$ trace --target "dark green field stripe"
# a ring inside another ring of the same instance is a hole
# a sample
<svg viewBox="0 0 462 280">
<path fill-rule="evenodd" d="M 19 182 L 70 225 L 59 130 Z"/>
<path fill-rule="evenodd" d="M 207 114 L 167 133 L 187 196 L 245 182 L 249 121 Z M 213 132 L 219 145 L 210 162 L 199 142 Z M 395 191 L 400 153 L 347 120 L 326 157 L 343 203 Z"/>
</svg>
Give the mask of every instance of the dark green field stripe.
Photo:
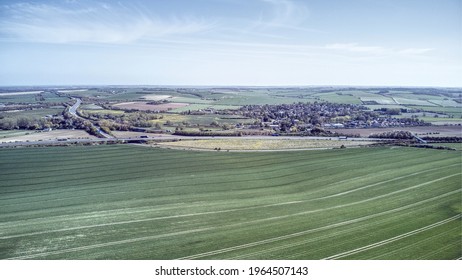
<svg viewBox="0 0 462 280">
<path fill-rule="evenodd" d="M 38 176 L 33 180 L 44 178 L 54 178 L 60 175 L 55 174 L 51 175 Z M 227 171 L 232 170 L 240 170 L 242 167 L 230 168 L 223 165 L 219 169 L 225 168 Z M 65 180 L 54 180 L 48 183 L 69 183 L 69 181 Z M 20 185 L 11 185 L 7 187 L 17 187 L 26 186 L 28 185 L 23 183 Z M 266 165 L 269 166 L 274 166 L 275 168 L 282 169 L 277 166 L 271 162 Z M 154 172 L 150 170 L 145 171 L 139 171 L 134 174 L 142 174 L 145 172 Z M 163 171 L 170 170 L 172 167 L 167 167 L 161 170 L 155 170 L 158 171 Z M 109 166 L 109 169 L 104 171 L 114 171 L 114 166 Z M 39 184 L 36 180 L 34 183 L 30 183 L 29 185 L 33 185 L 35 186 Z M 335 159 L 335 161 L 345 160 L 348 161 L 353 159 Z M 97 173 L 99 174 L 104 170 L 98 170 L 91 173 Z M 98 178 L 98 176 L 94 177 L 89 176 L 86 174 L 85 178 Z M 290 163 L 290 160 L 285 162 L 281 160 L 280 164 Z M 254 168 L 258 166 L 245 166 L 245 168 Z M 129 172 L 127 173 L 122 173 L 125 175 L 129 175 L 135 172 Z M 128 177 L 135 180 L 138 176 L 133 177 Z M 216 171 L 214 170 L 208 169 L 207 172 Z M 17 180 L 24 180 L 24 178 L 17 178 Z M 231 165 L 237 165 L 234 163 L 228 163 Z M 210 165 L 214 167 L 217 165 L 215 164 Z M 41 184 L 46 184 L 49 182 L 44 182 Z M 125 167 L 124 165 L 120 165 L 118 166 Z M 311 166 L 311 163 L 306 164 Z M 99 177 L 105 176 L 104 174 Z M 143 167 L 147 167 L 144 164 Z M 147 168 L 151 168 L 148 165 Z M 207 166 L 201 166 L 204 167 L 209 167 Z M 118 171 L 114 173 L 119 173 Z M 67 175 L 63 175 L 63 177 L 65 176 Z M 243 174 L 238 174 L 241 175 Z"/>
<path fill-rule="evenodd" d="M 286 186 L 295 185 L 299 183 L 302 183 L 306 181 L 306 179 L 302 179 L 300 180 L 292 181 L 288 180 L 283 184 L 278 183 L 274 184 L 265 184 L 261 187 L 246 188 L 246 190 L 249 190 L 261 188 L 266 188 L 270 189 L 270 188 Z M 290 173 L 280 176 L 268 177 L 264 179 L 271 181 L 275 179 L 293 178 L 297 178 L 296 174 L 297 175 L 302 173 L 299 172 L 295 173 Z M 238 180 L 229 183 L 235 184 L 247 182 L 251 182 L 256 179 L 250 180 L 244 180 L 242 181 Z M 217 183 L 199 183 L 198 185 L 204 186 L 209 185 L 213 185 Z M 138 192 L 145 191 L 142 189 L 138 188 L 131 192 Z M 68 199 L 78 198 L 80 196 L 70 196 L 65 198 Z M 215 187 L 214 193 L 221 193 Z M 190 183 L 187 187 L 192 187 L 195 185 Z M 175 188 L 186 187 L 181 185 L 179 186 L 175 186 Z M 113 194 L 117 192 L 108 192 L 107 195 Z M 39 200 L 42 201 L 51 201 L 48 199 L 46 200 Z M 146 190 L 152 189 L 149 186 Z M 127 191 L 125 190 L 121 193 L 126 193 Z M 223 182 L 221 187 L 226 184 Z M 315 172 L 317 169 L 311 170 Z M 110 186 L 105 188 L 112 188 Z M 81 191 L 87 191 L 86 189 Z M 261 179 L 256 178 L 260 181 Z M 4 204 L 5 206 L 8 204 Z M 171 188 L 173 187 L 168 187 Z"/>
<path fill-rule="evenodd" d="M 206 169 L 209 167 L 216 167 L 217 164 L 213 162 L 212 164 L 208 165 L 202 165 L 201 167 L 209 172 L 214 170 Z M 111 164 L 113 165 L 108 166 L 109 168 L 105 170 L 100 168 L 98 169 L 101 169 L 97 171 L 107 171 L 114 170 L 115 165 Z M 264 166 L 261 161 L 257 161 L 259 165 L 253 166 L 248 166 L 244 165 L 244 166 L 249 168 L 254 167 L 259 167 Z M 276 165 L 281 165 L 286 164 L 294 161 L 295 160 L 291 159 L 287 161 L 282 161 L 278 164 Z M 70 168 L 69 171 L 72 171 L 71 175 L 75 174 L 79 169 Z M 165 171 L 170 169 L 168 168 L 163 168 L 165 169 L 146 170 L 149 171 Z M 49 175 L 47 175 L 42 176 L 35 176 L 34 180 L 35 179 L 40 178 L 46 178 L 51 176 Z M 226 164 L 220 164 L 222 165 L 218 170 L 224 169 L 227 168 Z M 131 165 L 126 164 L 116 165 L 119 167 L 126 167 Z M 269 165 L 267 166 L 275 166 L 274 160 L 273 162 L 266 163 Z M 93 169 L 91 168 L 99 167 L 101 166 L 91 166 L 87 167 L 83 167 L 83 169 L 88 168 Z M 144 166 L 145 168 L 147 162 L 141 162 L 143 168 Z M 231 165 L 235 165 L 235 162 L 231 162 L 233 163 L 228 163 Z M 56 176 L 58 174 L 52 174 L 52 176 Z M 166 166 L 162 162 L 162 166 Z M 57 170 L 53 170 L 50 172 L 54 172 Z M 63 176 L 69 175 L 67 174 L 63 174 Z M 349 159 L 345 159 L 346 161 L 351 160 Z M 239 171 L 240 168 L 235 169 Z M 339 161 L 338 158 L 337 161 Z M 350 159 L 353 160 L 355 159 Z M 21 178 L 24 179 L 26 178 Z"/>
<path fill-rule="evenodd" d="M 133 156 L 130 156 L 130 161 L 121 160 L 117 161 L 110 161 L 110 164 L 107 169 L 101 168 L 101 164 L 99 163 L 95 165 L 80 167 L 82 163 L 75 164 L 78 168 L 73 167 L 69 168 L 60 169 L 56 166 L 53 167 L 58 169 L 49 170 L 48 172 L 53 173 L 64 170 L 72 171 L 74 173 L 80 169 L 84 169 L 89 168 L 91 169 L 98 168 L 98 171 L 111 171 L 115 167 L 126 168 L 132 166 L 129 164 L 135 163 L 135 166 L 140 166 L 145 167 L 148 163 L 152 163 L 153 165 L 147 167 L 155 167 L 160 166 L 164 168 L 153 170 L 151 171 L 160 171 L 171 170 L 172 166 L 170 165 L 175 165 L 175 167 L 181 167 L 182 165 L 190 163 L 190 165 L 186 165 L 185 167 L 193 166 L 197 168 L 204 167 L 216 167 L 219 162 L 220 164 L 220 168 L 225 168 L 225 165 L 234 165 L 237 163 L 234 161 L 218 161 L 217 158 L 211 157 L 206 157 L 206 159 L 212 159 L 211 163 L 207 165 L 201 164 L 200 163 L 198 167 L 198 162 L 200 162 L 201 158 L 188 157 L 184 161 L 184 157 L 179 163 L 178 158 L 174 158 L 171 163 L 165 161 L 163 158 L 160 163 L 159 158 L 155 158 L 155 162 L 151 159 L 144 157 L 143 160 L 135 159 L 134 161 Z M 247 161 L 239 161 L 243 164 L 252 163 L 261 163 L 262 161 L 258 159 L 253 159 L 252 157 L 248 157 Z M 271 158 L 265 158 L 265 162 L 270 165 L 274 162 Z M 34 176 L 31 178 L 45 178 L 50 176 L 48 174 L 43 176 Z M 286 162 L 290 162 L 294 160 L 294 158 L 287 159 L 286 157 Z M 42 170 L 38 171 L 35 173 L 42 173 Z M 300 156 L 301 157 L 305 156 L 302 153 Z M 24 173 L 28 174 L 27 169 Z M 117 164 L 114 162 L 121 162 Z M 283 160 L 282 163 L 286 163 Z M 253 165 L 248 167 L 254 167 Z M 19 179 L 24 179 L 22 178 L 16 178 Z M 32 174 L 34 172 L 29 172 Z M 216 163 L 213 161 L 217 161 Z"/>
<path fill-rule="evenodd" d="M 165 180 L 164 178 L 152 178 L 154 179 L 150 179 L 149 183 L 153 184 L 151 183 L 161 182 Z M 223 181 L 225 177 L 220 176 L 216 178 L 219 181 L 215 183 L 226 183 L 226 179 L 225 181 Z M 177 182 L 175 181 L 181 182 L 185 180 L 180 178 L 181 179 L 174 180 L 176 179 L 169 179 L 169 184 L 173 183 Z M 237 180 L 235 181 L 229 180 L 229 182 L 233 183 L 240 182 L 244 182 L 242 181 Z M 299 174 L 300 173 L 290 173 L 287 175 L 291 176 Z M 209 183 L 200 183 L 204 185 L 211 184 L 216 184 L 213 182 Z M 97 183 L 106 183 L 109 181 L 105 180 L 101 181 Z M 237 176 L 233 174 L 231 175 L 227 175 L 227 177 L 230 176 L 231 178 L 235 176 Z M 207 179 L 211 179 L 215 177 L 212 175 L 207 178 Z M 269 179 L 273 179 L 277 178 L 276 176 L 274 177 L 268 177 L 268 178 Z M 312 172 L 320 169 L 313 169 L 309 171 Z M 78 191 L 77 189 L 73 188 L 70 190 L 73 191 Z M 257 176 L 256 180 L 260 180 L 263 178 L 258 177 Z M 86 185 L 86 183 L 82 183 L 78 185 Z M 374 176 L 376 176 L 381 173 L 378 173 Z M 78 186 L 73 184 L 73 187 Z M 21 191 L 16 191 L 17 194 Z M 273 172 L 271 169 L 269 172 Z M 309 175 L 305 177 L 309 178 Z M 152 187 L 150 187 L 146 189 L 150 189 Z M 265 181 L 267 178 L 264 178 Z M 114 186 L 118 186 L 116 185 L 111 185 Z M 30 190 L 27 191 L 30 192 Z M 282 169 L 277 169 L 280 170 Z M 192 185 L 191 183 L 190 186 Z M 58 188 L 60 187 L 55 187 Z"/>
<path fill-rule="evenodd" d="M 258 157 L 268 158 L 268 155 L 258 153 L 254 153 L 251 158 L 243 153 L 219 153 L 215 152 L 179 151 L 154 148 L 145 147 L 123 146 L 115 146 L 111 149 L 102 149 L 98 146 L 92 147 L 85 147 L 83 152 L 71 152 L 77 147 L 72 147 L 62 148 L 63 150 L 56 153 L 49 153 L 49 151 L 54 151 L 54 149 L 41 150 L 41 151 L 35 154 L 30 154 L 26 151 L 21 156 L 26 160 L 22 162 L 20 155 L 22 154 L 15 153 L 10 157 L 15 159 L 8 164 L 43 164 L 43 158 L 55 159 L 56 157 L 60 158 L 63 162 L 71 162 L 75 159 L 88 160 L 112 159 L 115 157 L 121 157 L 132 158 L 136 155 L 140 155 L 147 157 L 150 155 L 160 155 L 165 160 L 175 159 L 179 157 L 184 159 L 197 158 L 206 158 L 211 156 L 223 159 L 231 156 L 243 159 L 260 158 Z M 276 157 L 280 156 L 275 153 L 268 153 Z M 9 158 L 7 154 L 4 158 Z M 1 151 L 0 149 L 0 155 L 2 155 Z"/>
<path fill-rule="evenodd" d="M 158 161 L 160 157 L 163 163 L 167 162 L 171 159 L 176 163 L 187 162 L 200 163 L 202 159 L 206 159 L 215 158 L 221 161 L 230 158 L 235 158 L 240 160 L 248 160 L 252 161 L 253 157 L 259 160 L 259 158 L 271 159 L 272 158 L 281 160 L 281 153 L 269 153 L 265 154 L 259 153 L 252 153 L 251 157 L 241 153 L 227 153 L 205 152 L 196 152 L 192 154 L 188 154 L 188 152 L 176 152 L 167 154 L 170 157 L 161 157 L 166 154 L 161 150 L 154 149 L 146 153 L 142 153 L 144 159 L 149 159 L 148 154 L 156 155 L 154 160 Z M 75 160 L 81 159 L 85 162 L 90 162 L 89 158 L 83 157 L 71 158 L 66 154 L 61 154 L 61 158 L 58 158 L 60 164 L 68 161 L 72 164 Z M 297 158 L 297 156 L 303 157 L 305 153 L 295 152 L 285 152 L 286 158 L 289 158 L 293 160 Z M 107 159 L 116 159 L 112 156 L 107 158 L 107 152 L 93 158 L 92 159 L 99 161 Z M 37 157 L 41 159 L 35 163 L 42 167 L 45 161 L 42 159 L 47 159 L 47 154 L 42 154 Z M 126 151 L 122 150 L 117 150 L 111 151 L 116 153 L 115 155 L 119 156 Z M 136 155 L 134 154 L 125 154 L 121 156 L 131 159 Z M 312 160 L 316 159 L 316 153 L 311 153 L 310 156 Z M 58 159 L 55 157 L 50 157 L 51 161 L 49 162 L 54 162 Z M 15 162 L 10 162 L 7 166 L 11 166 Z M 179 156 L 183 161 L 177 162 Z M 349 155 L 343 152 L 342 155 Z M 12 169 L 17 169 L 15 165 Z M 97 149 L 93 152 L 98 153 Z M 122 157 L 117 159 L 123 159 Z M 113 163 L 116 161 L 110 161 Z M 56 168 L 56 165 L 52 166 Z M 77 166 L 81 163 L 77 164 Z"/>
<path fill-rule="evenodd" d="M 74 197 L 67 197 L 64 199 L 72 200 L 73 198 L 80 197 L 78 196 Z M 287 185 L 291 185 L 295 183 L 296 182 L 291 182 L 287 183 Z M 142 190 L 138 190 L 140 189 L 136 190 L 132 190 L 135 192 L 142 192 Z M 125 191 L 119 192 L 122 193 L 127 193 L 127 190 L 123 190 Z M 111 193 L 106 193 L 106 195 L 109 195 L 113 193 Z M 215 193 L 220 193 L 219 191 L 215 191 Z M 276 186 L 276 187 L 280 186 L 279 184 L 274 186 Z M 272 187 L 267 185 L 266 185 L 265 187 Z M 299 181 L 302 182 L 304 182 L 304 180 Z M 5 206 L 8 204 L 4 204 Z M 62 199 L 63 198 L 59 199 L 62 200 Z M 42 201 L 45 202 L 47 201 Z M 233 191 L 235 191 L 234 189 Z"/>
<path fill-rule="evenodd" d="M 264 156 L 260 153 L 253 153 L 251 157 L 247 156 L 242 159 L 242 155 L 236 158 L 235 153 L 225 154 L 229 157 L 223 156 L 224 153 L 203 152 L 198 155 L 189 156 L 178 154 L 174 157 L 166 158 L 156 154 L 155 158 L 147 157 L 145 153 L 141 160 L 133 155 L 128 154 L 122 158 L 117 158 L 117 160 L 108 161 L 111 165 L 111 167 L 116 166 L 126 167 L 131 165 L 128 163 L 136 163 L 139 165 L 144 165 L 147 163 L 151 163 L 155 166 L 168 166 L 172 164 L 181 166 L 188 163 L 192 166 L 199 166 L 204 167 L 217 165 L 215 164 L 217 163 L 206 165 L 202 162 L 215 161 L 221 164 L 235 164 L 237 160 L 243 165 L 255 162 L 261 162 L 261 158 L 270 165 L 276 161 L 278 162 L 285 163 L 302 159 L 306 159 L 306 153 L 289 153 L 290 157 L 288 156 L 282 157 L 280 153 L 273 154 L 273 156 Z M 83 164 L 80 162 L 76 162 L 72 159 L 69 160 L 70 164 L 63 164 L 64 162 L 60 161 L 58 162 L 56 158 L 52 158 L 52 162 L 58 163 L 53 165 L 51 170 L 42 170 L 34 171 L 38 173 L 47 172 L 54 172 L 64 170 L 74 171 L 84 167 L 79 167 Z M 101 169 L 101 162 L 108 158 L 103 157 L 94 159 L 99 163 L 89 166 L 89 168 L 100 167 Z M 24 175 L 29 173 L 33 174 L 34 170 L 26 170 L 27 172 L 22 171 L 13 173 L 11 175 Z M 28 167 L 20 165 L 13 169 Z M 70 166 L 70 168 L 60 169 L 58 167 Z M 84 164 L 91 162 L 84 158 Z M 8 175 L 8 173 L 2 173 L 3 176 Z M 43 158 L 40 165 L 44 164 Z M 126 161 L 125 157 L 131 159 Z M 329 157 L 326 158 L 331 161 Z"/>
</svg>

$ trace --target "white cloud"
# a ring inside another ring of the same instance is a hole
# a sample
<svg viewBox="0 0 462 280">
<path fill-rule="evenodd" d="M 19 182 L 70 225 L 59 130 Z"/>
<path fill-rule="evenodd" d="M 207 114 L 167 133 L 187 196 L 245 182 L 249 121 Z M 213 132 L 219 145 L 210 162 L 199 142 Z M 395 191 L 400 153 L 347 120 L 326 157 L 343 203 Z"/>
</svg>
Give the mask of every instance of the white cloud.
<svg viewBox="0 0 462 280">
<path fill-rule="evenodd" d="M 261 0 L 261 1 L 270 5 L 271 12 L 269 16 L 265 17 L 261 16 L 257 21 L 260 25 L 264 26 L 275 27 L 292 28 L 296 28 L 309 16 L 309 12 L 308 8 L 304 4 L 288 0 Z"/>
<path fill-rule="evenodd" d="M 329 44 L 325 46 L 326 49 L 333 50 L 344 51 L 361 53 L 376 54 L 384 54 L 388 52 L 390 50 L 385 48 L 377 46 L 362 46 L 356 43 L 336 43 L 334 44 Z"/>
<path fill-rule="evenodd" d="M 434 50 L 433 48 L 407 48 L 409 49 L 404 49 L 399 51 L 399 53 L 403 54 L 414 55 L 419 55 L 424 54 L 430 52 Z"/>
<path fill-rule="evenodd" d="M 261 0 L 272 5 L 273 11 L 273 17 L 274 15 L 273 21 L 279 23 L 287 23 L 292 22 L 295 20 L 299 20 L 305 18 L 307 15 L 307 10 L 305 6 L 296 3 L 292 1 L 286 0 Z"/>
<path fill-rule="evenodd" d="M 379 55 L 421 55 L 427 53 L 435 49 L 432 48 L 412 48 L 402 49 L 390 48 L 379 46 L 364 46 L 357 43 L 335 43 L 333 44 L 329 44 L 325 45 L 324 49 L 330 50 L 347 52 L 358 53 L 356 54 Z"/>
<path fill-rule="evenodd" d="M 176 34 L 186 34 L 199 32 L 210 29 L 211 25 L 199 20 L 188 18 L 163 18 L 151 15 L 139 9 L 130 8 L 119 6 L 113 6 L 103 3 L 89 7 L 82 6 L 72 2 L 70 6 L 63 7 L 44 4 L 23 3 L 3 6 L 5 16 L 0 19 L 0 36 L 9 38 L 12 40 L 51 43 L 106 43 L 119 44 L 135 42 L 144 39 L 151 39 Z"/>
</svg>

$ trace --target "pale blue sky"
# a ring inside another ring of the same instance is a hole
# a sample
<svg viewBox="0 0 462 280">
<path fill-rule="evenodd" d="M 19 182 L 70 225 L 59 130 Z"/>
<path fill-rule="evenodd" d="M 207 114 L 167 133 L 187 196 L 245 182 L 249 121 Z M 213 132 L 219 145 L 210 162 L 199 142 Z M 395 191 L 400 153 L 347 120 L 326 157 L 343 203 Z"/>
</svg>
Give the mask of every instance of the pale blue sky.
<svg viewBox="0 0 462 280">
<path fill-rule="evenodd" d="M 43 1 L 0 1 L 0 85 L 136 85 L 254 85 L 258 86 L 299 85 L 454 86 L 462 86 L 462 0 L 352 0 L 348 1 L 332 0 L 204 0 L 100 1 L 67 0 Z"/>
</svg>

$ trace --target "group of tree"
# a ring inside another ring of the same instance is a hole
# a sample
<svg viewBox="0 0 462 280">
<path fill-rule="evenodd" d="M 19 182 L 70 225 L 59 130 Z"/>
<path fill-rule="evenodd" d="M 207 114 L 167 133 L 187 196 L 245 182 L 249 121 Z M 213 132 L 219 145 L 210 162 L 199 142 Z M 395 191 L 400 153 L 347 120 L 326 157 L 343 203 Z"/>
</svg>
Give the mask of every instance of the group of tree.
<svg viewBox="0 0 462 280">
<path fill-rule="evenodd" d="M 396 130 L 398 131 L 388 131 L 380 133 L 375 133 L 370 135 L 369 138 L 374 138 L 393 139 L 413 139 L 414 137 L 412 133 L 408 131 Z"/>
<path fill-rule="evenodd" d="M 426 137 L 422 137 L 422 139 L 430 143 L 462 143 L 462 137 L 452 136 L 432 137 L 424 136 Z"/>
<path fill-rule="evenodd" d="M 5 130 L 21 129 L 30 130 L 36 130 L 40 129 L 51 128 L 55 126 L 55 125 L 51 119 L 40 118 L 24 116 L 19 117 L 0 117 L 0 129 Z"/>
<path fill-rule="evenodd" d="M 50 117 L 35 117 L 31 116 L 9 117 L 0 117 L 0 129 L 5 130 L 22 129 L 26 130 L 30 130 L 57 129 L 81 129 L 86 131 L 91 134 L 98 135 L 98 132 L 95 126 L 89 121 L 73 117 L 69 112 L 63 112 L 62 115 Z"/>
<path fill-rule="evenodd" d="M 83 111 L 79 111 L 79 115 L 87 119 L 99 122 L 101 127 L 102 126 L 108 127 L 112 130 L 129 130 L 130 127 L 143 127 L 147 128 L 152 127 L 160 128 L 160 125 L 156 122 L 151 122 L 154 120 L 159 120 L 163 119 L 163 115 L 137 111 L 131 112 L 125 112 L 121 114 L 108 113 L 104 112 L 94 112 L 82 110 Z"/>
</svg>

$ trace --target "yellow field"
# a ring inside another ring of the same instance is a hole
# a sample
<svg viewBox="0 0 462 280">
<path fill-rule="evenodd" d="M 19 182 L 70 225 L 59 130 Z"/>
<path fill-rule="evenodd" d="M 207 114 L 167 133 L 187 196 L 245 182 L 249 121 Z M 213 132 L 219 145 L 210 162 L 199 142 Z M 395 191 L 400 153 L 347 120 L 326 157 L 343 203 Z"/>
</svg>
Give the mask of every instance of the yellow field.
<svg viewBox="0 0 462 280">
<path fill-rule="evenodd" d="M 195 140 L 184 140 L 176 142 L 160 143 L 158 144 L 162 146 L 182 148 L 201 149 L 214 150 L 212 149 L 231 150 L 274 150 L 297 149 L 317 149 L 340 148 L 341 146 L 350 147 L 368 145 L 374 143 L 369 141 L 353 141 L 331 140 L 308 140 L 296 139 L 292 140 L 288 139 L 254 139 L 232 138 L 227 139 L 217 139 Z"/>
<path fill-rule="evenodd" d="M 162 118 L 160 119 L 151 120 L 150 122 L 155 124 L 156 123 L 163 124 L 168 121 L 172 122 L 173 123 L 178 123 L 189 120 L 188 119 L 187 116 L 183 115 L 175 114 L 159 114 L 162 115 Z"/>
<path fill-rule="evenodd" d="M 98 109 L 96 110 L 82 110 L 83 113 L 94 114 L 103 114 L 120 115 L 125 113 L 125 112 L 121 110 L 112 110 L 102 109 Z"/>
<path fill-rule="evenodd" d="M 53 130 L 48 132 L 34 131 L 30 131 L 30 133 L 26 135 L 21 135 L 17 136 L 7 137 L 0 139 L 0 142 L 4 142 L 27 141 L 44 141 L 48 140 L 67 139 L 96 139 L 96 137 L 87 133 L 83 130 L 69 130 L 62 129 L 58 130 Z"/>
</svg>

